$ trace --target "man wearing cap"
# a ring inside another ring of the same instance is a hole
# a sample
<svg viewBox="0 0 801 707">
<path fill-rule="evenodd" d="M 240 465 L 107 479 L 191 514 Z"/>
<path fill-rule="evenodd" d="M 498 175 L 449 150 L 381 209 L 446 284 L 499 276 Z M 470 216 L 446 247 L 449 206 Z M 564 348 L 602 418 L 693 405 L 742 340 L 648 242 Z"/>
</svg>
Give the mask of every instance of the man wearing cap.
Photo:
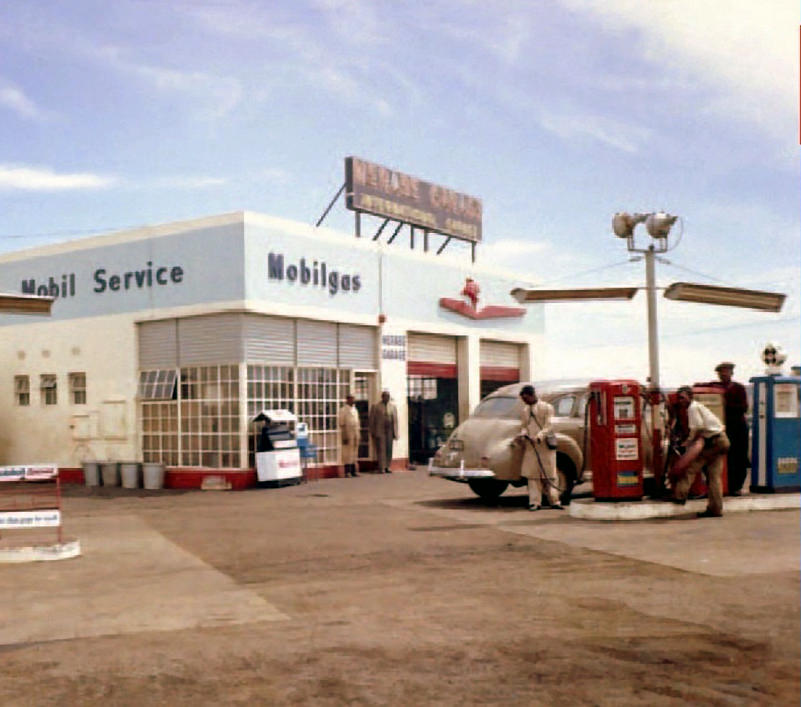
<svg viewBox="0 0 801 707">
<path fill-rule="evenodd" d="M 686 410 L 689 430 L 685 443 L 687 452 L 674 464 L 674 471 L 679 475 L 674 487 L 674 502 L 684 504 L 697 473 L 705 467 L 707 471 L 708 501 L 707 510 L 698 513 L 698 517 L 721 517 L 723 508 L 722 487 L 723 457 L 728 451 L 730 444 L 722 423 L 709 408 L 693 399 L 693 390 L 688 386 L 682 386 L 677 390 L 678 406 Z"/>
<path fill-rule="evenodd" d="M 529 511 L 538 511 L 541 507 L 543 489 L 547 494 L 551 508 L 562 509 L 556 484 L 556 451 L 549 448 L 546 442 L 547 435 L 554 433 L 550 422 L 555 410 L 549 403 L 539 400 L 533 386 L 524 384 L 519 394 L 524 406 L 521 411 L 521 422 L 522 428 L 517 438 L 524 448 L 521 470 L 521 475 L 527 478 L 529 497 Z"/>
<path fill-rule="evenodd" d="M 368 422 L 369 432 L 372 438 L 378 459 L 378 473 L 391 473 L 390 466 L 392 459 L 393 440 L 398 439 L 398 431 L 397 408 L 390 400 L 390 391 L 384 390 L 379 401 L 370 408 Z"/>
<path fill-rule="evenodd" d="M 729 494 L 734 495 L 739 495 L 747 475 L 749 449 L 748 444 L 749 437 L 746 416 L 748 409 L 748 401 L 745 387 L 739 383 L 733 381 L 732 377 L 735 364 L 731 362 L 722 362 L 715 367 L 719 380 L 712 384 L 724 388 L 725 412 L 725 420 L 726 432 L 731 444 L 727 457 L 728 463 L 728 478 Z"/>
</svg>

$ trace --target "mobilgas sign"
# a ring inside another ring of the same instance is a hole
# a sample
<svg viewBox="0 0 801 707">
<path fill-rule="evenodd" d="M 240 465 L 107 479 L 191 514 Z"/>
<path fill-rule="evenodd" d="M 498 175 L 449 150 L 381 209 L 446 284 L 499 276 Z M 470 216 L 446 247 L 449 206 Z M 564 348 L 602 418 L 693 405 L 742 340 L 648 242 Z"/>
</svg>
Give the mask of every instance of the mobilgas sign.
<svg viewBox="0 0 801 707">
<path fill-rule="evenodd" d="M 296 263 L 285 264 L 284 254 L 270 252 L 268 256 L 268 280 L 285 280 L 289 282 L 326 289 L 332 297 L 339 292 L 358 292 L 362 286 L 360 273 L 341 273 L 337 270 L 329 268 L 326 262 L 315 260 L 307 260 L 304 256 Z"/>
<path fill-rule="evenodd" d="M 154 265 L 152 261 L 147 261 L 143 268 L 119 273 L 110 272 L 105 268 L 98 268 L 93 271 L 89 286 L 94 293 L 114 292 L 167 286 L 183 282 L 184 272 L 183 267 L 176 265 Z M 21 283 L 21 293 L 60 298 L 74 297 L 79 289 L 76 283 L 76 274 L 72 272 L 37 280 L 35 278 L 23 279 Z"/>
<path fill-rule="evenodd" d="M 347 157 L 345 161 L 346 203 L 349 209 L 373 214 L 471 242 L 480 242 L 482 237 L 482 204 L 480 199 L 448 189 L 355 157 Z"/>
</svg>

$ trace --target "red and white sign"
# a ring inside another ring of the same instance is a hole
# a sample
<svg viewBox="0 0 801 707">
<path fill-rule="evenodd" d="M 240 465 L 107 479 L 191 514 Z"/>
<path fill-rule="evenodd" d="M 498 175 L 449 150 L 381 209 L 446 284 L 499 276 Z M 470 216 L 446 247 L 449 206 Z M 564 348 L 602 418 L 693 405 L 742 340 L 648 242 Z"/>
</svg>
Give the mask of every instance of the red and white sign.
<svg viewBox="0 0 801 707">
<path fill-rule="evenodd" d="M 471 278 L 467 278 L 465 285 L 461 293 L 466 299 L 462 300 L 451 298 L 442 298 L 438 301 L 441 307 L 475 320 L 516 317 L 523 317 L 526 311 L 524 308 L 499 305 L 489 305 L 479 309 L 478 304 L 480 289 L 478 283 Z"/>
<path fill-rule="evenodd" d="M 41 464 L 37 465 L 22 465 L 6 466 L 0 467 L 0 482 L 7 481 L 33 481 L 52 480 L 56 478 L 58 474 L 58 467 L 54 464 Z"/>
<path fill-rule="evenodd" d="M 299 451 L 296 447 L 292 449 L 284 449 L 271 452 L 256 453 L 256 465 L 258 481 L 275 481 L 302 477 L 302 472 Z"/>
</svg>

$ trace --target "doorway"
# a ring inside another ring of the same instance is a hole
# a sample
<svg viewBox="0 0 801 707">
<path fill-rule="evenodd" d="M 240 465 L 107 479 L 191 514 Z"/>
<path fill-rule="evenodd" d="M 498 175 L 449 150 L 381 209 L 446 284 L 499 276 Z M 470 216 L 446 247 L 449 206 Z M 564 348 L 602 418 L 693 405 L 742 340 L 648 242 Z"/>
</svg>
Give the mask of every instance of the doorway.
<svg viewBox="0 0 801 707">
<path fill-rule="evenodd" d="M 410 374 L 407 378 L 409 425 L 408 429 L 409 447 L 409 458 L 411 462 L 425 463 L 447 439 L 458 423 L 458 379 Z"/>
</svg>

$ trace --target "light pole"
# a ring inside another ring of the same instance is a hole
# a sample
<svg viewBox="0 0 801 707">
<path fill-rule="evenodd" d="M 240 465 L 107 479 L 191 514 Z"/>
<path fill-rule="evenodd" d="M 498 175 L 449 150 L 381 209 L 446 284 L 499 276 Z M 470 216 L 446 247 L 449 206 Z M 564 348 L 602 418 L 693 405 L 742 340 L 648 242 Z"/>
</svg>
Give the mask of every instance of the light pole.
<svg viewBox="0 0 801 707">
<path fill-rule="evenodd" d="M 660 386 L 655 267 L 656 253 L 664 253 L 669 250 L 667 239 L 671 228 L 678 218 L 663 212 L 630 214 L 626 212 L 618 212 L 613 217 L 612 224 L 615 235 L 626 240 L 628 252 L 643 254 L 646 266 L 646 277 L 648 328 L 649 366 L 649 382 L 651 390 L 658 390 Z M 635 243 L 634 232 L 636 225 L 644 222 L 652 241 L 647 248 L 638 248 Z"/>
<path fill-rule="evenodd" d="M 667 239 L 671 228 L 678 218 L 663 212 L 657 212 L 648 214 L 620 212 L 614 215 L 612 224 L 615 235 L 626 240 L 628 250 L 632 253 L 642 253 L 645 259 L 648 321 L 649 371 L 649 388 L 648 395 L 651 406 L 652 467 L 655 477 L 661 478 L 663 469 L 662 430 L 660 423 L 661 393 L 660 384 L 655 269 L 656 253 L 664 253 L 669 251 Z M 633 229 L 640 223 L 644 223 L 652 240 L 646 249 L 636 248 Z"/>
</svg>

